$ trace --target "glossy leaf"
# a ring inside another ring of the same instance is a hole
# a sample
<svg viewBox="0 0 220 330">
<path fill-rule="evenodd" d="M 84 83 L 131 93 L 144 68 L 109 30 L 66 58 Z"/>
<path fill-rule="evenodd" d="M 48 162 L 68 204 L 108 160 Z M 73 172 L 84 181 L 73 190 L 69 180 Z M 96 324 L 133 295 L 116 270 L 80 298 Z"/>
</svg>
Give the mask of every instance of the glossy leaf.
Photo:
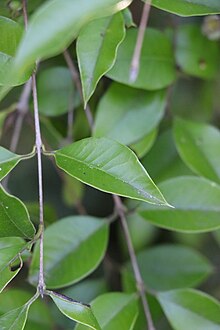
<svg viewBox="0 0 220 330">
<path fill-rule="evenodd" d="M 12 76 L 8 82 L 8 73 L 11 66 L 18 46 L 23 33 L 23 29 L 19 24 L 12 20 L 8 18 L 0 16 L 0 29 L 1 33 L 0 44 L 0 85 L 8 84 L 12 86 L 18 84 L 22 83 L 28 79 L 29 75 L 25 77 L 21 77 L 20 81 L 16 81 Z"/>
<path fill-rule="evenodd" d="M 188 16 L 205 15 L 209 14 L 220 13 L 220 4 L 218 0 L 152 0 L 152 5 L 158 8 L 168 12 L 182 16 Z"/>
<path fill-rule="evenodd" d="M 161 205 L 167 205 L 167 204 L 160 192 L 154 184 L 147 173 L 139 162 L 135 154 L 128 148 L 115 141 L 105 138 L 87 138 L 72 144 L 57 151 L 55 155 L 57 165 L 69 174 L 83 182 L 103 191 L 113 193 L 127 197 Z"/>
<path fill-rule="evenodd" d="M 117 329 L 124 330 L 132 330 L 134 326 L 138 313 L 137 298 L 134 294 L 130 295 L 131 294 L 120 293 L 115 292 L 113 293 L 107 293 L 100 296 L 95 299 L 91 304 L 92 309 L 100 325 L 102 330 L 113 330 Z M 86 327 L 81 325 L 77 325 L 76 330 L 82 330 L 87 329 Z"/>
<path fill-rule="evenodd" d="M 29 239 L 33 237 L 35 233 L 34 227 L 30 220 L 28 212 L 25 206 L 22 201 L 15 197 L 9 194 L 4 190 L 2 186 L 0 186 L 0 227 L 1 225 L 0 237 L 23 237 Z"/>
<path fill-rule="evenodd" d="M 87 216 L 77 216 L 73 217 L 68 217 L 61 220 L 48 227 L 45 232 L 44 255 L 44 271 L 46 284 L 48 288 L 54 288 L 65 287 L 78 281 L 92 272 L 100 263 L 107 247 L 108 235 L 108 225 L 104 219 L 99 219 Z M 39 244 L 37 244 L 35 248 L 32 262 L 30 270 L 30 281 L 35 284 L 36 284 L 38 278 L 39 264 Z"/>
<path fill-rule="evenodd" d="M 121 143 L 128 145 L 136 142 L 151 132 L 159 123 L 163 116 L 166 102 L 166 95 L 165 91 L 149 92 L 139 90 L 115 83 L 113 83 L 101 100 L 98 106 L 94 127 L 94 136 L 100 137 L 101 136 L 105 136 L 114 139 Z"/>
<path fill-rule="evenodd" d="M 94 315 L 90 306 L 76 301 L 69 298 L 60 294 L 50 291 L 48 293 L 62 313 L 69 318 L 79 323 L 86 325 L 86 329 L 90 328 L 96 330 L 101 330 L 101 329 Z"/>
<path fill-rule="evenodd" d="M 83 95 L 85 106 L 92 95 L 98 82 L 104 74 L 110 70 L 115 61 L 118 47 L 122 40 L 124 39 L 125 33 L 124 23 L 122 15 L 119 13 L 116 15 L 92 21 L 81 31 L 77 40 L 77 54 L 82 84 Z"/>
<path fill-rule="evenodd" d="M 190 289 L 184 290 L 177 290 L 158 294 L 158 299 L 165 313 L 173 328 L 173 329 L 178 330 L 192 329 L 195 330 L 216 330 L 220 328 L 220 306 L 219 302 L 210 296 L 199 291 L 194 290 Z"/>
<path fill-rule="evenodd" d="M 206 179 L 195 177 L 184 177 L 175 178 L 165 181 L 158 186 L 166 196 L 168 200 L 175 208 L 170 210 L 166 207 L 160 208 L 143 203 L 138 212 L 148 221 L 162 228 L 165 228 L 171 230 L 185 232 L 205 232 L 220 228 L 220 208 L 219 204 L 220 194 L 220 186 Z"/>
<path fill-rule="evenodd" d="M 220 134 L 219 130 L 211 125 L 188 121 L 180 119 L 175 120 L 174 130 L 175 140 L 178 151 L 184 162 L 196 173 L 203 176 L 220 183 L 220 156 L 219 152 L 220 146 Z"/>
<path fill-rule="evenodd" d="M 193 249 L 179 245 L 165 244 L 167 245 L 160 245 L 138 253 L 137 256 L 138 262 L 144 282 L 148 288 L 158 291 L 165 291 L 173 289 L 182 288 L 199 285 L 209 276 L 213 269 L 208 260 Z M 129 262 L 127 269 L 123 272 L 124 281 L 124 286 L 130 286 L 134 280 L 131 266 Z"/>
<path fill-rule="evenodd" d="M 137 88 L 152 90 L 160 89 L 170 85 L 176 78 L 174 58 L 171 43 L 167 36 L 163 33 L 157 30 L 149 28 L 146 31 L 140 59 L 140 67 L 138 76 L 135 82 L 130 82 L 129 78 L 131 62 L 137 37 L 137 29 L 128 30 L 125 38 L 119 48 L 117 58 L 114 66 L 107 74 L 108 77 L 118 82 Z"/>
<path fill-rule="evenodd" d="M 200 25 L 184 24 L 186 25 L 181 25 L 178 29 L 176 37 L 176 56 L 177 62 L 181 69 L 186 73 L 193 76 L 203 78 L 213 78 L 216 74 L 219 67 L 219 63 L 218 59 L 220 54 L 218 44 L 218 42 L 212 41 L 207 39 L 202 33 Z"/>
<path fill-rule="evenodd" d="M 20 270 L 22 266 L 21 264 L 19 268 L 14 271 L 13 272 L 10 268 L 10 264 L 14 258 L 18 255 L 25 246 L 26 245 L 25 241 L 20 238 L 16 237 L 10 237 L 12 238 L 6 237 L 8 238 L 0 238 L 0 292 L 4 289 L 7 284 L 15 277 Z"/>
<path fill-rule="evenodd" d="M 0 180 L 1 180 L 17 165 L 20 161 L 22 157 L 14 153 L 13 153 L 6 149 L 2 147 L 0 147 Z"/>
<path fill-rule="evenodd" d="M 18 71 L 18 74 L 39 59 L 54 56 L 65 49 L 77 35 L 81 28 L 90 21 L 96 18 L 107 16 L 113 13 L 121 10 L 125 8 L 130 4 L 131 0 L 108 0 L 104 1 L 98 0 L 82 0 L 79 7 L 78 1 L 74 0 L 67 0 L 60 2 L 60 0 L 51 0 L 51 1 L 44 3 L 34 14 L 30 20 L 27 31 L 22 40 L 15 61 L 15 67 Z"/>
<path fill-rule="evenodd" d="M 46 304 L 44 300 L 38 299 L 32 304 L 30 309 L 28 313 L 28 318 L 25 326 L 25 330 L 47 330 L 52 329 L 53 325 L 52 317 L 50 313 L 48 304 Z M 9 290 L 5 290 L 0 296 L 0 314 L 1 316 L 11 310 L 16 309 L 25 304 L 30 300 L 33 294 L 25 290 L 20 289 L 10 288 Z"/>
<path fill-rule="evenodd" d="M 75 100 L 77 94 L 74 90 L 73 83 L 70 72 L 67 68 L 63 67 L 53 67 L 43 71 L 39 73 L 38 78 L 38 91 L 39 109 L 40 113 L 46 116 L 58 116 L 68 112 L 71 105 Z"/>
</svg>

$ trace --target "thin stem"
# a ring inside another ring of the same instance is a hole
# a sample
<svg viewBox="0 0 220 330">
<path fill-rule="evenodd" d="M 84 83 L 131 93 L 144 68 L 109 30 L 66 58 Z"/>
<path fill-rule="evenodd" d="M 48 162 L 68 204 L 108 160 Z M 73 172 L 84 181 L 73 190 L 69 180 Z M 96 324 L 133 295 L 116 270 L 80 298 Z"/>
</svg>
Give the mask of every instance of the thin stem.
<svg viewBox="0 0 220 330">
<path fill-rule="evenodd" d="M 132 242 L 127 223 L 124 211 L 123 204 L 119 196 L 115 195 L 113 195 L 114 203 L 115 201 L 115 206 L 119 216 L 123 230 L 126 241 L 131 262 L 136 282 L 138 292 L 139 292 L 143 306 L 145 315 L 147 322 L 148 326 L 148 330 L 155 330 L 152 319 L 147 299 L 145 291 L 145 288 L 143 280 L 140 271 L 136 256 Z"/>
<path fill-rule="evenodd" d="M 136 81 L 139 71 L 140 57 L 143 44 L 143 42 L 145 31 L 147 24 L 149 16 L 149 14 L 151 6 L 151 0 L 146 0 L 143 10 L 139 28 L 137 39 L 135 47 L 134 52 L 132 59 L 130 71 L 130 81 L 132 82 Z"/>
<path fill-rule="evenodd" d="M 27 0 L 22 0 L 22 4 L 23 16 L 24 20 L 25 30 L 27 30 L 28 23 L 27 8 Z"/>
<path fill-rule="evenodd" d="M 43 256 L 44 252 L 43 250 L 44 228 L 44 220 L 43 197 L 43 187 L 42 164 L 42 143 L 40 127 L 39 115 L 38 104 L 37 92 L 36 81 L 36 75 L 35 72 L 32 76 L 32 89 L 33 93 L 34 113 L 35 129 L 36 139 L 36 143 L 35 141 L 37 154 L 38 168 L 38 182 L 39 188 L 38 186 L 39 194 L 39 223 L 42 230 L 40 236 L 40 257 L 39 274 L 38 289 L 42 297 L 43 297 L 44 292 L 45 288 L 44 275 Z"/>
<path fill-rule="evenodd" d="M 68 51 L 69 50 L 65 50 L 63 54 L 66 62 L 69 68 L 72 78 L 73 82 L 74 82 L 79 93 L 82 101 L 83 101 L 82 87 L 81 84 L 78 73 L 77 69 L 76 69 L 74 64 Z M 86 116 L 91 129 L 93 128 L 93 118 L 90 107 L 87 105 L 85 109 L 84 108 Z"/>
</svg>

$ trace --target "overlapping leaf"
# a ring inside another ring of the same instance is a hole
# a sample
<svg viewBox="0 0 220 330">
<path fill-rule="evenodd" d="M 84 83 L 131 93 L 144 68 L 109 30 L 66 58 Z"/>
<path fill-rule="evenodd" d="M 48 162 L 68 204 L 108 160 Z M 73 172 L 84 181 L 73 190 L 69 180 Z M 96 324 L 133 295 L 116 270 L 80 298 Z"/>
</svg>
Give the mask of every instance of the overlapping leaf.
<svg viewBox="0 0 220 330">
<path fill-rule="evenodd" d="M 75 177 L 79 180 L 103 191 L 112 193 L 144 201 L 161 205 L 167 205 L 167 203 L 156 186 L 154 184 L 134 153 L 128 148 L 115 141 L 105 138 L 87 138 L 72 144 L 59 150 L 55 154 L 56 162 L 59 167 L 69 174 Z"/>
<path fill-rule="evenodd" d="M 108 236 L 108 225 L 104 219 L 99 219 L 87 216 L 78 216 L 74 217 L 68 217 L 57 222 L 47 228 L 45 232 L 44 257 L 44 271 L 46 284 L 48 288 L 57 288 L 67 286 L 76 282 L 83 278 L 93 271 L 100 263 L 104 255 L 107 246 Z M 39 244 L 37 244 L 35 248 L 32 262 L 30 270 L 30 280 L 33 284 L 37 282 L 39 269 Z"/>
<path fill-rule="evenodd" d="M 178 177 L 165 181 L 158 186 L 175 208 L 171 209 L 164 207 L 159 208 L 156 206 L 144 204 L 140 207 L 139 212 L 146 220 L 160 227 L 175 231 L 188 232 L 205 232 L 220 228 L 220 207 L 219 203 L 220 195 L 220 186 L 206 179 L 195 177 Z"/>
<path fill-rule="evenodd" d="M 15 166 L 19 163 L 22 158 L 23 157 L 18 155 L 14 153 L 13 153 L 6 149 L 2 147 L 0 147 L 0 180 L 2 180 Z"/>
</svg>

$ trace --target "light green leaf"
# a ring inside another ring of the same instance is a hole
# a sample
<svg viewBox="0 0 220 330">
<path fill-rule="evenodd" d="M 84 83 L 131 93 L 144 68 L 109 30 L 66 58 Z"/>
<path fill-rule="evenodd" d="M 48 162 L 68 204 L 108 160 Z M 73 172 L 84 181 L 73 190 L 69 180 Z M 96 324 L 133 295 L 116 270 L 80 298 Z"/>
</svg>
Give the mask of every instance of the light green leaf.
<svg viewBox="0 0 220 330">
<path fill-rule="evenodd" d="M 217 41 L 212 41 L 205 37 L 202 33 L 200 25 L 185 24 L 178 27 L 176 38 L 176 59 L 178 64 L 183 71 L 187 74 L 197 77 L 207 79 L 213 78 L 217 74 L 219 66 L 219 61 L 218 61 L 220 53 Z"/>
<path fill-rule="evenodd" d="M 219 302 L 210 296 L 202 292 L 190 289 L 186 289 L 184 290 L 177 290 L 158 294 L 157 297 L 165 313 L 173 328 L 173 329 L 178 330 L 192 329 L 195 330 L 216 330 L 220 329 L 220 306 Z"/>
<path fill-rule="evenodd" d="M 25 76 L 22 75 L 18 82 L 13 76 L 9 81 L 8 79 L 8 73 L 11 66 L 19 43 L 23 33 L 23 29 L 19 24 L 12 20 L 8 18 L 0 16 L 0 29 L 1 33 L 0 44 L 0 85 L 8 84 L 12 86 L 23 83 L 29 78 L 29 74 Z"/>
<path fill-rule="evenodd" d="M 216 182 L 220 183 L 220 156 L 219 152 L 220 148 L 220 133 L 218 129 L 210 125 L 206 124 L 193 122 L 180 119 L 176 119 L 174 126 L 174 133 L 176 145 L 179 153 L 183 160 L 194 172 Z"/>
<path fill-rule="evenodd" d="M 118 292 L 112 293 L 107 293 L 100 296 L 95 299 L 91 304 L 92 309 L 100 325 L 102 330 L 114 330 L 118 329 L 123 330 L 132 330 L 138 315 L 137 297 L 133 293 L 132 295 Z M 77 325 L 76 330 L 82 330 L 87 329 L 86 327 L 81 325 Z"/>
<path fill-rule="evenodd" d="M 127 28 L 134 27 L 136 27 L 136 24 L 134 23 L 131 11 L 129 8 L 127 8 L 122 11 L 122 12 L 125 24 Z"/>
<path fill-rule="evenodd" d="M 170 85 L 176 79 L 175 64 L 174 57 L 170 40 L 165 34 L 157 30 L 150 28 L 148 28 L 145 33 L 140 60 L 140 67 L 138 76 L 135 82 L 130 82 L 129 78 L 131 62 L 137 38 L 137 29 L 129 29 L 125 38 L 119 48 L 117 58 L 114 66 L 107 74 L 108 77 L 123 84 L 138 88 L 149 90 L 154 90 L 163 88 Z"/>
<path fill-rule="evenodd" d="M 162 228 L 165 228 L 171 230 L 190 233 L 211 231 L 220 227 L 220 207 L 219 203 L 220 197 L 220 186 L 213 182 L 206 179 L 195 177 L 189 177 L 180 177 L 171 179 L 159 184 L 159 187 L 166 196 L 168 200 L 175 208 L 170 210 L 166 207 L 159 207 L 146 204 L 142 204 L 139 209 L 139 213 L 148 221 Z"/>
<path fill-rule="evenodd" d="M 3 314 L 0 318 L 0 329 L 5 330 L 23 330 L 25 326 L 26 323 L 29 310 L 29 309 L 31 305 L 37 298 L 39 294 L 37 294 L 33 297 L 24 305 L 5 314 Z"/>
<path fill-rule="evenodd" d="M 27 322 L 25 326 L 25 330 L 47 330 L 52 329 L 53 325 L 52 317 L 50 313 L 48 303 L 47 305 L 43 299 L 39 299 L 32 304 L 30 309 L 28 313 L 28 318 Z M 11 288 L 2 292 L 0 298 L 0 316 L 23 305 L 29 300 L 30 300 L 33 294 L 25 290 L 19 289 Z"/>
<path fill-rule="evenodd" d="M 76 301 L 69 298 L 60 294 L 50 291 L 48 291 L 48 293 L 62 313 L 69 318 L 79 323 L 86 325 L 86 329 L 90 328 L 96 330 L 101 330 L 101 329 L 94 315 L 90 306 Z"/>
<path fill-rule="evenodd" d="M 152 5 L 156 7 L 157 8 L 182 16 L 189 16 L 204 15 L 211 14 L 220 13 L 220 4 L 218 0 L 152 0 Z"/>
<path fill-rule="evenodd" d="M 2 180 L 15 166 L 19 163 L 22 158 L 22 157 L 14 153 L 13 153 L 6 149 L 0 146 L 0 180 Z"/>
<path fill-rule="evenodd" d="M 141 139 L 135 143 L 131 144 L 130 147 L 136 154 L 139 159 L 145 156 L 146 153 L 150 150 L 154 143 L 156 139 L 158 131 L 157 129 L 154 129 Z"/>
<path fill-rule="evenodd" d="M 103 219 L 99 219 L 87 216 L 76 216 L 74 217 L 68 217 L 61 220 L 48 227 L 45 232 L 44 255 L 44 265 L 45 281 L 48 288 L 58 288 L 67 286 L 76 282 L 88 275 L 99 265 L 106 251 L 108 238 L 108 227 L 107 222 Z M 38 278 L 39 264 L 39 242 L 35 248 L 32 262 L 30 270 L 30 280 L 32 283 L 36 283 Z"/>
<path fill-rule="evenodd" d="M 128 148 L 115 141 L 105 138 L 87 138 L 72 144 L 57 151 L 55 155 L 57 165 L 67 173 L 83 182 L 103 191 L 120 195 L 131 198 L 161 205 L 168 205 L 158 189 L 150 178 L 148 174 L 139 162 L 135 154 Z"/>
<path fill-rule="evenodd" d="M 209 276 L 213 269 L 207 259 L 191 248 L 179 245 L 165 244 L 167 245 L 161 245 L 138 253 L 137 258 L 138 262 L 144 282 L 148 288 L 158 291 L 162 291 L 199 285 Z M 123 273 L 123 278 L 124 286 L 128 289 L 134 281 L 134 279 L 131 266 L 129 262 Z"/>
<path fill-rule="evenodd" d="M 51 0 L 51 1 L 44 3 L 33 15 L 29 22 L 28 29 L 21 42 L 15 61 L 15 69 L 18 70 L 18 74 L 27 69 L 29 65 L 42 58 L 47 58 L 57 54 L 65 49 L 77 35 L 80 29 L 90 21 L 96 18 L 102 17 L 110 15 L 127 7 L 131 2 L 131 0 L 107 0 L 103 1 L 99 0 L 81 0 L 80 7 L 77 0 L 63 0 L 62 2 L 59 0 Z"/>
<path fill-rule="evenodd" d="M 73 83 L 70 72 L 67 68 L 63 67 L 53 67 L 45 70 L 39 73 L 38 78 L 38 88 L 39 110 L 40 113 L 46 116 L 58 116 L 66 113 L 75 102 L 76 97 L 77 93 L 74 89 Z"/>
<path fill-rule="evenodd" d="M 11 271 L 10 264 L 14 258 L 18 255 L 25 246 L 26 245 L 25 241 L 20 238 L 16 237 L 8 237 L 6 238 L 0 238 L 0 292 L 4 289 L 9 282 L 15 277 L 20 270 L 22 266 L 22 262 L 21 265 L 15 271 Z"/>
<path fill-rule="evenodd" d="M 136 142 L 152 131 L 159 123 L 163 116 L 166 103 L 166 94 L 164 90 L 156 92 L 148 92 L 131 88 L 131 87 L 126 86 L 115 83 L 113 83 L 99 103 L 94 126 L 94 137 L 106 136 L 124 144 L 131 144 Z"/>
<path fill-rule="evenodd" d="M 25 206 L 22 201 L 6 192 L 0 184 L 0 227 L 1 225 L 0 237 L 23 237 L 29 239 L 33 237 L 35 233 L 34 227 L 30 220 L 28 212 Z"/>
<path fill-rule="evenodd" d="M 81 31 L 77 40 L 77 54 L 82 84 L 82 88 L 85 107 L 88 101 L 94 92 L 97 84 L 101 77 L 111 69 L 115 61 L 118 47 L 124 38 L 125 34 L 124 22 L 121 13 L 116 14 L 116 15 L 96 20 L 90 23 Z"/>
</svg>

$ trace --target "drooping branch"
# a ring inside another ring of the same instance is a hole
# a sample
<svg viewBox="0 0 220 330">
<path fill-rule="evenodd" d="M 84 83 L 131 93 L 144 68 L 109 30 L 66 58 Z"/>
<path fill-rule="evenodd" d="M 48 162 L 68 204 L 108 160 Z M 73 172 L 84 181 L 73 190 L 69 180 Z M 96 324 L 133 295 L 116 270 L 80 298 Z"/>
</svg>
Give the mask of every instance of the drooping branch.
<svg viewBox="0 0 220 330">
<path fill-rule="evenodd" d="M 140 23 L 137 39 L 135 47 L 134 52 L 132 59 L 130 70 L 130 81 L 132 82 L 136 81 L 139 71 L 140 58 L 142 49 L 144 36 L 149 16 L 149 14 L 151 6 L 151 0 L 146 0 L 146 2 L 144 5 L 144 6 Z"/>
</svg>

